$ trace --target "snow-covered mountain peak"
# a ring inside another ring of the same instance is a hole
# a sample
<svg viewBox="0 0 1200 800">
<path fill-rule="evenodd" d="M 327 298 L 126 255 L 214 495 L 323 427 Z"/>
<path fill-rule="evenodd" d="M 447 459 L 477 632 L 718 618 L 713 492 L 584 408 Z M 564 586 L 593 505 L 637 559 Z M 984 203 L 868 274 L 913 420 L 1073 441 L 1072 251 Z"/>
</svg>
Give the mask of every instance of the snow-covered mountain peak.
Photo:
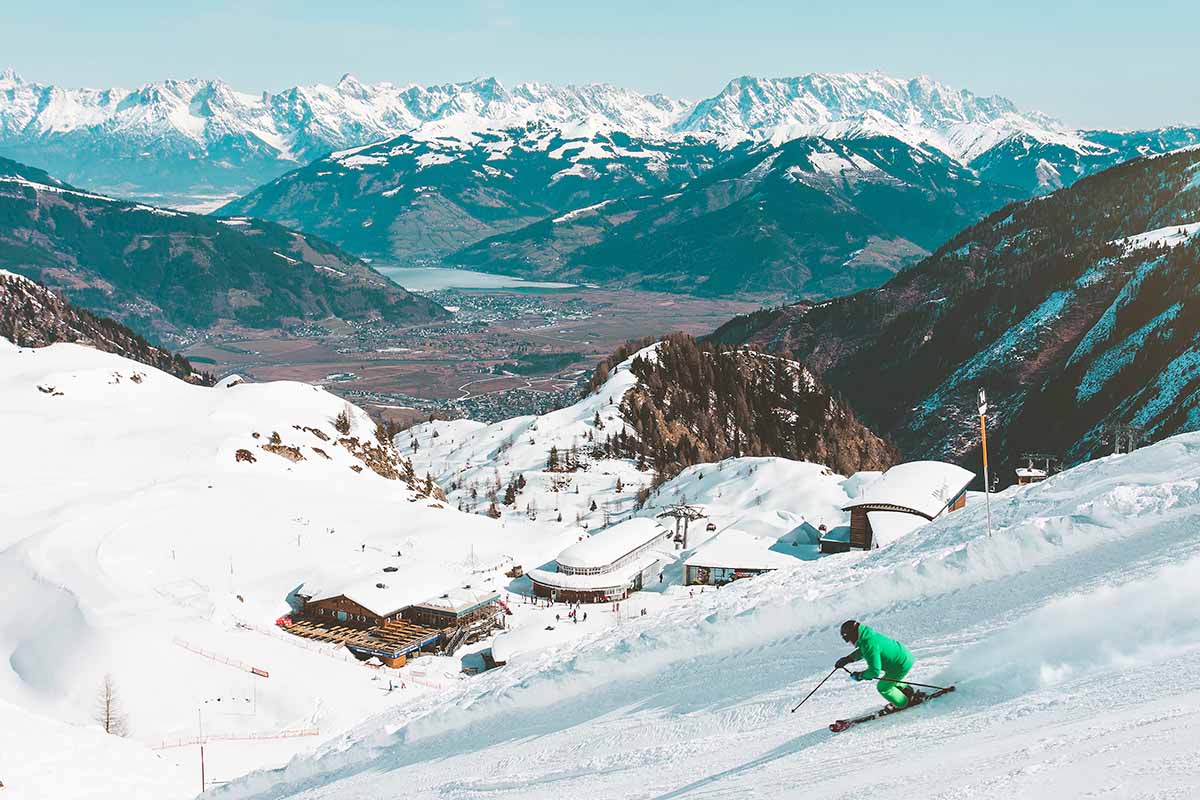
<svg viewBox="0 0 1200 800">
<path fill-rule="evenodd" d="M 1011 100 L 998 96 L 984 97 L 948 86 L 925 75 L 909 79 L 895 78 L 876 71 L 863 73 L 812 73 L 796 77 L 766 78 L 743 76 L 732 80 L 720 93 L 699 103 L 689 115 L 674 127 L 678 130 L 707 131 L 734 138 L 759 138 L 777 141 L 815 135 L 837 138 L 892 135 L 912 144 L 931 144 L 965 161 L 985 142 L 994 142 L 1017 130 L 1062 130 L 1061 125 L 1043 114 L 1022 114 Z"/>
</svg>

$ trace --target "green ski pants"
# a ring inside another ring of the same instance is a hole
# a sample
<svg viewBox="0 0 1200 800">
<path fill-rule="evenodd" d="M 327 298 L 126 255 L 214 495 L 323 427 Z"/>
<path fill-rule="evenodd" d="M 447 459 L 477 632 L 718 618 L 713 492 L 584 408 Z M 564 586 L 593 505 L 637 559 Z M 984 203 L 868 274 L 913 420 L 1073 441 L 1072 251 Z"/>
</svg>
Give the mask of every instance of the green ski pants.
<svg viewBox="0 0 1200 800">
<path fill-rule="evenodd" d="M 900 687 L 896 682 L 902 680 L 909 672 L 911 665 L 902 669 L 885 671 L 883 676 L 877 683 L 877 691 L 889 702 L 897 708 L 902 708 L 908 705 L 909 701 L 907 696 L 901 691 Z"/>
</svg>

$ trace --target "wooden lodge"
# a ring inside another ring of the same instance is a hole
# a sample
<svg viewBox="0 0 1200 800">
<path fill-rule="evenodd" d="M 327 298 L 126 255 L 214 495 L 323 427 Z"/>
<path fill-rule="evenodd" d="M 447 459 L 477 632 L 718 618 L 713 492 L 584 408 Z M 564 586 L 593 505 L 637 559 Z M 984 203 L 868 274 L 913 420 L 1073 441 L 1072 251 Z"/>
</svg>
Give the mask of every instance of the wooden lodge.
<svg viewBox="0 0 1200 800">
<path fill-rule="evenodd" d="M 820 538 L 821 553 L 847 552 L 852 549 L 868 550 L 888 544 L 946 513 L 950 513 L 965 507 L 967 486 L 975 476 L 970 471 L 943 462 L 919 461 L 901 464 L 889 469 L 879 478 L 866 486 L 861 495 L 843 509 L 851 514 L 848 535 L 828 536 Z"/>
<path fill-rule="evenodd" d="M 392 602 L 380 607 L 379 602 L 388 595 L 382 591 L 389 587 L 379 581 L 374 586 L 323 597 L 296 593 L 303 606 L 293 614 L 281 620 L 281 626 L 293 634 L 320 641 L 342 644 L 359 658 L 366 660 L 373 657 L 389 667 L 402 667 L 411 654 L 418 651 L 438 651 L 451 653 L 466 641 L 503 625 L 503 609 L 496 591 L 477 591 L 468 586 L 453 590 L 433 599 L 391 609 Z M 371 595 L 372 602 L 354 598 L 360 595 Z"/>
</svg>

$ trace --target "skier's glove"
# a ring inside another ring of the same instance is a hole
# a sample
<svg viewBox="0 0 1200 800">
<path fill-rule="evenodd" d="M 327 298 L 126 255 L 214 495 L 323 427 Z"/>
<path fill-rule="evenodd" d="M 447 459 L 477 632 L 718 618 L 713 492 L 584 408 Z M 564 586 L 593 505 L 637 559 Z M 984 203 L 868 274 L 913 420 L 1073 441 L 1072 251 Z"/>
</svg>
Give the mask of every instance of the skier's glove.
<svg viewBox="0 0 1200 800">
<path fill-rule="evenodd" d="M 851 656 L 845 656 L 838 659 L 835 663 L 835 669 L 843 669 L 850 663 L 854 660 Z"/>
<path fill-rule="evenodd" d="M 852 672 L 851 675 L 852 679 L 856 681 L 861 681 L 862 679 L 863 672 Z"/>
</svg>

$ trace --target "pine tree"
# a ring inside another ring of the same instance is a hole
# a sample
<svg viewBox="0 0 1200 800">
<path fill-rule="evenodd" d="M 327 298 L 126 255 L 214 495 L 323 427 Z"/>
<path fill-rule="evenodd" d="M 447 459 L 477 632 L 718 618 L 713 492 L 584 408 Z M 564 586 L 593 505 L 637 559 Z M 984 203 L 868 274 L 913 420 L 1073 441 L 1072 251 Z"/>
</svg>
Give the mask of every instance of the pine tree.
<svg viewBox="0 0 1200 800">
<path fill-rule="evenodd" d="M 346 405 L 334 419 L 334 427 L 341 435 L 349 435 L 351 428 L 351 421 L 349 405 Z"/>
<path fill-rule="evenodd" d="M 555 471 L 559 465 L 559 454 L 556 446 L 551 446 L 548 456 L 547 463 L 547 471 Z"/>
</svg>

